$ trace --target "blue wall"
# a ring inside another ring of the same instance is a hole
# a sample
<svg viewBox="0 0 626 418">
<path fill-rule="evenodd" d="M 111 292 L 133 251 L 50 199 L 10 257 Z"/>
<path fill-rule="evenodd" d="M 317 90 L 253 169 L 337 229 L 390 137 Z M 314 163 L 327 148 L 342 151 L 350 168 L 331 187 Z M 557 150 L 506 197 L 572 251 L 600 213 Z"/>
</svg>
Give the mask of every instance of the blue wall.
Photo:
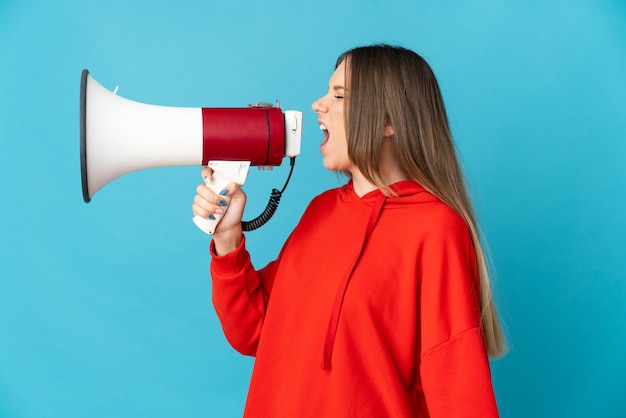
<svg viewBox="0 0 626 418">
<path fill-rule="evenodd" d="M 272 259 L 309 200 L 320 191 L 339 184 L 335 176 L 323 170 L 317 148 L 322 140 L 309 104 L 324 93 L 336 56 L 348 47 L 375 42 L 400 43 L 425 55 L 440 79 L 453 128 L 498 275 L 495 282 L 496 294 L 511 346 L 510 355 L 491 364 L 502 417 L 626 417 L 623 394 L 626 383 L 626 221 L 626 4 L 622 1 L 410 1 L 406 0 L 289 2 L 277 0 L 259 1 L 22 1 L 0 0 L 0 330 L 0 417 L 237 417 L 242 410 L 253 360 L 238 355 L 226 344 L 210 302 L 208 239 L 191 224 L 190 204 L 200 175 L 197 167 L 160 168 L 127 175 L 102 189 L 88 205 L 82 202 L 78 146 L 78 99 L 80 71 L 87 67 L 98 82 L 128 98 L 146 103 L 196 107 L 246 106 L 248 102 L 281 100 L 282 107 L 306 112 L 302 155 L 276 217 L 264 228 L 249 234 L 249 246 L 258 265 Z M 272 188 L 282 186 L 287 166 L 268 172 L 252 171 L 247 184 L 250 218 L 262 209 Z"/>
</svg>

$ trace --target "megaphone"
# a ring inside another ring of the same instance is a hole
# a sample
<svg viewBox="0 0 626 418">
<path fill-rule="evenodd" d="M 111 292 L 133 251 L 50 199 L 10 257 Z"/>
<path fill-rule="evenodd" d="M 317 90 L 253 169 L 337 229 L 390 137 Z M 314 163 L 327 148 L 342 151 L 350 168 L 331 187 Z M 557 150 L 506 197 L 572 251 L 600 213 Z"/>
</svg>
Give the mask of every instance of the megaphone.
<svg viewBox="0 0 626 418">
<path fill-rule="evenodd" d="M 283 112 L 277 102 L 276 107 L 269 103 L 255 103 L 243 108 L 190 108 L 150 105 L 126 99 L 108 90 L 96 81 L 85 68 L 81 76 L 80 99 L 80 152 L 83 198 L 86 203 L 90 202 L 95 193 L 108 183 L 126 174 L 143 169 L 170 166 L 210 166 L 213 170 L 212 181 L 206 185 L 218 194 L 229 182 L 245 183 L 249 167 L 256 166 L 262 169 L 270 169 L 281 164 L 284 157 L 290 157 L 292 169 L 295 157 L 299 155 L 302 129 L 302 112 L 291 110 Z M 220 220 L 221 215 L 215 215 L 215 219 L 207 219 L 196 216 L 193 220 L 199 228 L 211 235 Z M 268 207 L 278 205 L 275 197 Z"/>
</svg>

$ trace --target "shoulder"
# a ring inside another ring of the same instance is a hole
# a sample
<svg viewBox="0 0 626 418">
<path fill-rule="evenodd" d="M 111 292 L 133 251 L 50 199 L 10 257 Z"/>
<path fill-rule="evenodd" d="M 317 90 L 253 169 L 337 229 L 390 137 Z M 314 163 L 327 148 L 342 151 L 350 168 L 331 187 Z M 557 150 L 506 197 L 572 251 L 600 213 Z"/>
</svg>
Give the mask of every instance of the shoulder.
<svg viewBox="0 0 626 418">
<path fill-rule="evenodd" d="M 427 191 L 412 196 L 401 198 L 390 205 L 390 217 L 403 225 L 403 229 L 407 232 L 419 233 L 423 236 L 427 236 L 431 238 L 449 238 L 452 236 L 467 236 L 469 239 L 469 230 L 466 222 L 461 215 L 441 200 Z"/>
<path fill-rule="evenodd" d="M 308 205 L 306 211 L 314 210 L 314 209 L 322 207 L 326 207 L 330 204 L 336 202 L 341 192 L 341 188 L 334 188 L 325 191 L 319 194 L 312 199 Z"/>
<path fill-rule="evenodd" d="M 467 223 L 460 215 L 446 204 L 441 202 L 428 211 L 428 215 L 426 218 L 424 232 L 425 245 L 439 252 L 448 252 L 455 248 L 453 252 L 466 253 L 471 253 L 473 246 L 470 231 Z"/>
<path fill-rule="evenodd" d="M 455 231 L 461 233 L 465 233 L 469 234 L 468 227 L 465 221 L 461 216 L 461 215 L 445 203 L 439 200 L 429 205 L 425 212 L 427 216 L 429 226 L 434 230 L 442 230 L 450 232 Z"/>
</svg>

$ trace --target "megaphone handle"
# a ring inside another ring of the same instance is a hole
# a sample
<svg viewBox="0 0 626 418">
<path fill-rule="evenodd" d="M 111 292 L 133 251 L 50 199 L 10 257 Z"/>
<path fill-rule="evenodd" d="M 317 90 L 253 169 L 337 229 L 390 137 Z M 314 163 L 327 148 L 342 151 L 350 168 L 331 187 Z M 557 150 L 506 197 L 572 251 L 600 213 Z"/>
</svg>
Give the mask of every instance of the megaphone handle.
<svg viewBox="0 0 626 418">
<path fill-rule="evenodd" d="M 205 185 L 210 188 L 214 193 L 219 194 L 229 184 L 233 182 L 243 185 L 245 182 L 250 164 L 250 162 L 232 161 L 211 161 L 208 165 L 213 171 L 210 182 Z M 193 220 L 198 228 L 207 234 L 212 235 L 223 216 L 222 214 L 213 214 L 211 219 L 198 216 L 194 216 Z M 224 200 L 228 201 L 228 197 L 224 195 Z"/>
</svg>

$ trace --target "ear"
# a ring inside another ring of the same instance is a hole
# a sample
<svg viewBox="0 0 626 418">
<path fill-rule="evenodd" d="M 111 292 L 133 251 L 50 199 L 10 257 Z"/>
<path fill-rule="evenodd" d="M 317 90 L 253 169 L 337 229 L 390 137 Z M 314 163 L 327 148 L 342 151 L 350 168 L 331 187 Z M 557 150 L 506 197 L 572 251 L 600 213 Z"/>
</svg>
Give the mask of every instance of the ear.
<svg viewBox="0 0 626 418">
<path fill-rule="evenodd" d="M 392 126 L 390 125 L 386 125 L 383 134 L 384 138 L 389 138 L 393 136 L 395 132 Z"/>
</svg>

